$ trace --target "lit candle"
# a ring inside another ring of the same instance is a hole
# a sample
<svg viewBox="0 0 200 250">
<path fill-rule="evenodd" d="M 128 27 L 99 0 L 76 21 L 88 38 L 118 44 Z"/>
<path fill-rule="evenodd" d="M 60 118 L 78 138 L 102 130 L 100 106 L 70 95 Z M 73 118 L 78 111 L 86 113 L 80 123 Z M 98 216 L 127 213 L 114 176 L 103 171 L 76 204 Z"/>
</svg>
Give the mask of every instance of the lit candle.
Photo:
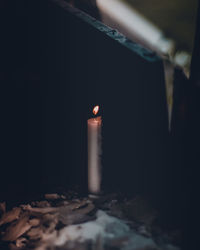
<svg viewBox="0 0 200 250">
<path fill-rule="evenodd" d="M 99 194 L 101 190 L 101 129 L 102 123 L 101 116 L 97 116 L 99 117 L 92 118 L 87 121 L 88 125 L 88 189 L 91 194 Z M 93 110 L 94 115 L 98 115 L 97 114 L 99 110 L 99 106 L 95 106 Z"/>
</svg>

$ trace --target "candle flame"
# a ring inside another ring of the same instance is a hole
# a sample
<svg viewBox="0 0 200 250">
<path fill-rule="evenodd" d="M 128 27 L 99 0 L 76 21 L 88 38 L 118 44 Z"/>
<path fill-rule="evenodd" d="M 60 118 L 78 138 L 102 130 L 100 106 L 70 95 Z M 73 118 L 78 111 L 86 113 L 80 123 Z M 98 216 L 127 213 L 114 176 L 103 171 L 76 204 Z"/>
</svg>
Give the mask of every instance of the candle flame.
<svg viewBox="0 0 200 250">
<path fill-rule="evenodd" d="M 98 105 L 94 107 L 93 110 L 93 114 L 96 115 L 97 115 L 97 114 L 99 110 L 99 106 Z"/>
</svg>

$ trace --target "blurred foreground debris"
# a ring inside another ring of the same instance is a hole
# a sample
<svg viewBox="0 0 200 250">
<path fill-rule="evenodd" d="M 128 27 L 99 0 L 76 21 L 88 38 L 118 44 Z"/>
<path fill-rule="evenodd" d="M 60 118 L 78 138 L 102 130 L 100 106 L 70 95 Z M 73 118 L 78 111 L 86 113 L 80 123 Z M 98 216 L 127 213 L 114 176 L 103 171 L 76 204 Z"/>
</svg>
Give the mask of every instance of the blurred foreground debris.
<svg viewBox="0 0 200 250">
<path fill-rule="evenodd" d="M 81 250 L 92 249 L 101 250 L 105 249 L 144 250 L 178 250 L 178 247 L 173 246 L 174 242 L 173 234 L 162 231 L 156 224 L 157 213 L 154 209 L 150 207 L 147 201 L 140 197 L 132 199 L 119 198 L 117 195 L 110 195 L 99 197 L 99 199 L 70 197 L 56 194 L 49 194 L 44 197 L 48 200 L 35 201 L 30 204 L 21 205 L 12 209 L 11 211 L 6 212 L 3 205 L 3 214 L 0 220 L 1 244 L 0 249 L 22 250 L 35 249 L 39 250 L 56 249 L 72 249 Z"/>
</svg>

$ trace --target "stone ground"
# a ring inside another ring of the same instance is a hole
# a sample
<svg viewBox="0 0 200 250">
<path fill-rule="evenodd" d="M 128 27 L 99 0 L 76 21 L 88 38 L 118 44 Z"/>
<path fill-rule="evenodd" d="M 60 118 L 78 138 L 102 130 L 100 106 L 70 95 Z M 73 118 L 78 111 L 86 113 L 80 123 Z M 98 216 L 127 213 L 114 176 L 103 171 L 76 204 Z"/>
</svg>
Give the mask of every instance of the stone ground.
<svg viewBox="0 0 200 250">
<path fill-rule="evenodd" d="M 178 247 L 180 240 L 180 231 L 176 230 L 166 231 L 159 225 L 158 221 L 159 216 L 156 210 L 153 209 L 144 198 L 138 196 L 132 199 L 128 199 L 116 194 L 105 195 L 97 198 L 87 197 L 79 197 L 77 193 L 70 192 L 59 194 L 47 194 L 38 201 L 33 201 L 27 204 L 22 204 L 12 208 L 7 212 L 5 202 L 0 203 L 0 209 L 1 213 L 0 222 L 0 234 L 1 238 L 0 245 L 0 249 L 4 250 L 8 249 L 15 250 L 27 250 L 31 249 L 42 250 L 59 250 L 64 249 L 84 250 L 88 249 L 97 250 L 159 250 L 177 250 L 181 248 Z"/>
</svg>

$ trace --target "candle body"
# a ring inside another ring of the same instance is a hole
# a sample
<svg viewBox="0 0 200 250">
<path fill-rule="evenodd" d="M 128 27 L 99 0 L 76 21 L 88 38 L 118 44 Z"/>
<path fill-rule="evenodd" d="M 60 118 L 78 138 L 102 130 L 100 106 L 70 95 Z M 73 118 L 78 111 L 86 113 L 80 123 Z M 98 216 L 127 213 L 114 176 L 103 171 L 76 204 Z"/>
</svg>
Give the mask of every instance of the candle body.
<svg viewBox="0 0 200 250">
<path fill-rule="evenodd" d="M 96 117 L 98 118 L 92 118 L 88 120 L 88 189 L 90 193 L 95 194 L 99 194 L 101 190 L 101 128 L 102 124 L 101 117 Z"/>
</svg>

